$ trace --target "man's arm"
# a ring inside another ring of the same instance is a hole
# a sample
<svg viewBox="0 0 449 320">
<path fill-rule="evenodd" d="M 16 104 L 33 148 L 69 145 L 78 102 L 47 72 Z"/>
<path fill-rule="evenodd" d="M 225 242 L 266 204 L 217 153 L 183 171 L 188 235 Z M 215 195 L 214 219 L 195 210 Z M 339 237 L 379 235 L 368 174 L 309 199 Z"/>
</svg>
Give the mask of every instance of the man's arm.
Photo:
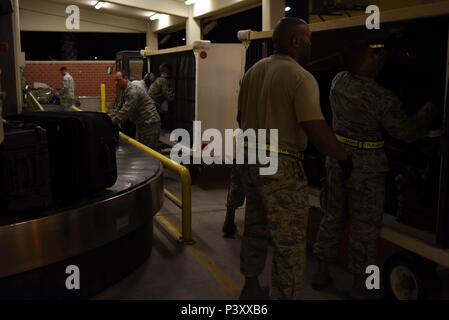
<svg viewBox="0 0 449 320">
<path fill-rule="evenodd" d="M 333 131 L 327 124 L 322 114 L 320 104 L 320 95 L 318 83 L 312 75 L 308 75 L 303 81 L 299 81 L 296 89 L 295 102 L 295 108 L 297 119 L 311 142 L 318 150 L 322 154 L 338 160 L 345 160 L 347 157 L 345 150 L 337 140 Z"/>
<path fill-rule="evenodd" d="M 173 102 L 175 99 L 175 94 L 174 90 L 170 85 L 169 81 L 166 78 L 165 81 L 162 82 L 161 86 L 161 90 L 163 95 L 168 102 Z"/>
<path fill-rule="evenodd" d="M 119 109 L 121 102 L 122 93 L 120 89 L 117 86 L 115 99 L 114 101 L 113 110 Z"/>
<path fill-rule="evenodd" d="M 68 93 L 69 89 L 69 80 L 64 77 L 63 80 L 63 87 L 59 90 L 59 94 L 62 95 L 66 95 Z"/>
<path fill-rule="evenodd" d="M 306 133 L 310 141 L 318 150 L 321 154 L 328 156 L 337 160 L 343 160 L 347 159 L 347 155 L 344 149 L 340 143 L 336 139 L 334 132 L 332 131 L 324 120 L 318 120 L 316 121 L 312 121 L 302 122 L 301 125 Z"/>
<path fill-rule="evenodd" d="M 122 106 L 119 110 L 115 110 L 111 116 L 112 117 L 112 121 L 116 124 L 120 124 L 122 123 L 129 118 L 132 112 L 137 104 L 137 97 L 136 92 L 132 89 L 128 90 L 123 97 L 123 102 Z"/>
<path fill-rule="evenodd" d="M 396 97 L 391 97 L 388 101 L 383 104 L 387 106 L 387 108 L 382 118 L 382 125 L 392 137 L 405 142 L 412 142 L 423 137 L 427 133 L 435 115 L 435 108 L 432 104 L 428 103 L 421 108 L 413 117 L 409 118 L 402 109 L 401 102 Z"/>
</svg>

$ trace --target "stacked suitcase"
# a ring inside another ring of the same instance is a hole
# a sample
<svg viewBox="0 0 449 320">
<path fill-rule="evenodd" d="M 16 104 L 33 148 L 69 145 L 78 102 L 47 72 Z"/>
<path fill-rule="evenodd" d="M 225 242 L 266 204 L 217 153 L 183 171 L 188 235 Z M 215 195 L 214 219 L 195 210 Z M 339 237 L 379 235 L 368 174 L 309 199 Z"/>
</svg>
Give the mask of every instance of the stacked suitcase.
<svg viewBox="0 0 449 320">
<path fill-rule="evenodd" d="M 106 114 L 91 112 L 39 112 L 18 115 L 8 118 L 9 124 L 6 131 L 4 142 L 0 148 L 0 183 L 1 189 L 0 202 L 1 212 L 7 214 L 48 207 L 52 200 L 74 198 L 95 193 L 114 185 L 117 179 L 116 148 L 118 141 L 118 134 L 110 119 Z"/>
<path fill-rule="evenodd" d="M 47 207 L 50 203 L 52 199 L 48 152 L 48 148 L 46 131 L 37 125 L 30 124 L 26 125 L 19 122 L 10 122 L 5 127 L 5 133 L 4 142 L 0 148 L 0 184 L 2 192 L 0 194 L 1 212 L 17 212 L 29 209 L 42 208 Z"/>
</svg>

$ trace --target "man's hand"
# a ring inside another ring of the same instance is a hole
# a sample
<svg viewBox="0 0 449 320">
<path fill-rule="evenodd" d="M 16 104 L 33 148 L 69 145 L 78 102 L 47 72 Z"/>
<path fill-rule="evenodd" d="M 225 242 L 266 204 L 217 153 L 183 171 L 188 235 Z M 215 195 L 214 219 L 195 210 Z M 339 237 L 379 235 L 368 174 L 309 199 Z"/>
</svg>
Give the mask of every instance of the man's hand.
<svg viewBox="0 0 449 320">
<path fill-rule="evenodd" d="M 434 104 L 430 102 L 427 102 L 421 109 L 419 112 L 420 116 L 424 118 L 425 120 L 426 129 L 429 130 L 432 125 L 434 124 L 437 119 L 438 115 L 438 110 Z"/>
<path fill-rule="evenodd" d="M 337 141 L 334 132 L 332 131 L 324 120 L 318 120 L 316 121 L 302 122 L 301 125 L 308 137 L 310 141 L 318 150 L 322 154 L 328 156 L 337 160 L 343 160 L 348 158 L 345 151 L 341 144 Z"/>
<path fill-rule="evenodd" d="M 343 178 L 344 180 L 348 180 L 351 176 L 353 168 L 352 155 L 349 155 L 347 159 L 338 161 L 340 167 L 342 171 Z"/>
</svg>

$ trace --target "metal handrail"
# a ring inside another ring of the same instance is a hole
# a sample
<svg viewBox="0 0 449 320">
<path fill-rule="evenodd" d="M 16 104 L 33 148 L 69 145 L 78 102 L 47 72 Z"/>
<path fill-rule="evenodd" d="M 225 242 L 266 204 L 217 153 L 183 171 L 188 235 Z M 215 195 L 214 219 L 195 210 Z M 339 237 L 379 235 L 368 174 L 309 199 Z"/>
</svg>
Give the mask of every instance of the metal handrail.
<svg viewBox="0 0 449 320">
<path fill-rule="evenodd" d="M 173 194 L 164 188 L 164 195 L 178 207 L 182 210 L 182 235 L 179 240 L 182 244 L 191 245 L 195 243 L 192 236 L 192 213 L 191 190 L 191 180 L 190 173 L 186 167 L 176 162 L 130 137 L 121 132 L 120 133 L 120 138 L 130 144 L 160 161 L 165 167 L 171 171 L 179 174 L 181 180 L 182 190 L 182 200 L 179 199 Z M 76 111 L 83 111 L 76 107 L 72 106 L 72 109 Z"/>
<path fill-rule="evenodd" d="M 27 104 L 29 109 L 33 111 L 38 111 L 40 112 L 45 111 L 41 104 L 40 104 L 36 98 L 31 92 L 27 92 L 26 96 L 27 98 Z"/>
<path fill-rule="evenodd" d="M 121 139 L 152 156 L 158 160 L 168 169 L 179 174 L 182 186 L 182 198 L 181 200 L 164 188 L 164 195 L 177 206 L 182 210 L 182 236 L 179 240 L 184 244 L 194 244 L 194 241 L 192 237 L 192 228 L 191 181 L 190 173 L 187 168 L 141 143 L 120 132 Z"/>
</svg>

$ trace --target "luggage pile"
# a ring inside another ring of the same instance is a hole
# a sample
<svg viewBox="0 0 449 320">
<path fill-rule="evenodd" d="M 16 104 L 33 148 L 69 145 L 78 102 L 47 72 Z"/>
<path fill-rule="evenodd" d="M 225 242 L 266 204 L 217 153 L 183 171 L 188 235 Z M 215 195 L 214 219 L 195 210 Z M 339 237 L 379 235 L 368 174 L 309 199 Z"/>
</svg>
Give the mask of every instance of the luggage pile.
<svg viewBox="0 0 449 320">
<path fill-rule="evenodd" d="M 0 213 L 9 215 L 47 208 L 55 201 L 65 199 L 71 199 L 99 192 L 114 185 L 117 178 L 116 151 L 118 140 L 118 133 L 107 114 L 92 112 L 37 112 L 17 115 L 8 118 L 6 122 L 4 142 L 0 145 Z"/>
<path fill-rule="evenodd" d="M 30 92 L 36 99 L 40 104 L 56 104 L 58 101 L 57 97 L 50 88 L 32 88 L 34 89 L 29 89 Z"/>
</svg>

